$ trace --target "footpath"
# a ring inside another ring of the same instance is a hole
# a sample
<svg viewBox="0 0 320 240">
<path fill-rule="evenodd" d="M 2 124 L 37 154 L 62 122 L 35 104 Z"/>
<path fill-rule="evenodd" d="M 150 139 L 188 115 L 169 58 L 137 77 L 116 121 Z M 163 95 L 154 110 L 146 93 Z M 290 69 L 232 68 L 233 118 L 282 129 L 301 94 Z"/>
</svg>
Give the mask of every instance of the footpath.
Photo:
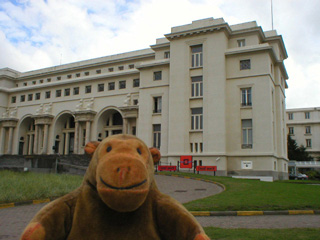
<svg viewBox="0 0 320 240">
<path fill-rule="evenodd" d="M 200 224 L 204 227 L 212 226 L 222 228 L 320 228 L 320 213 L 307 211 L 309 212 L 270 211 L 266 212 L 258 211 L 252 212 L 193 212 Z M 160 191 L 171 196 L 179 201 L 183 203 L 220 193 L 224 190 L 222 186 L 208 182 L 176 177 L 160 175 L 156 175 L 155 178 Z M 12 204 L 0 209 L 0 240 L 15 240 L 19 239 L 20 235 L 27 224 L 33 217 L 47 202 L 42 203 L 16 206 Z M 44 201 L 50 201 L 49 199 Z"/>
</svg>

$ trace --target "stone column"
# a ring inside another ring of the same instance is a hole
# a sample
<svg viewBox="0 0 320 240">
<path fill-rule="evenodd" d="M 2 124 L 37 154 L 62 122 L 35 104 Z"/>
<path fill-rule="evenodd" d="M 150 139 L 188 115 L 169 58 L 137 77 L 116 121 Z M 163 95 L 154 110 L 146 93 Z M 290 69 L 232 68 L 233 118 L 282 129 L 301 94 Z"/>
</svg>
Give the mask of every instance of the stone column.
<svg viewBox="0 0 320 240">
<path fill-rule="evenodd" d="M 42 154 L 47 154 L 48 138 L 48 124 L 45 124 L 44 127 L 43 143 L 43 147 Z"/>
<path fill-rule="evenodd" d="M 32 138 L 32 134 L 29 134 L 28 137 L 28 141 L 27 139 L 28 143 L 27 141 L 28 146 L 28 150 L 27 154 L 30 155 L 32 154 L 32 145 L 33 139 Z"/>
<path fill-rule="evenodd" d="M 67 155 L 69 152 L 69 145 L 70 135 L 71 134 L 67 133 L 65 135 L 65 150 L 64 154 Z"/>
<path fill-rule="evenodd" d="M 75 133 L 74 148 L 74 152 L 75 154 L 79 154 L 79 121 L 76 121 L 75 124 Z"/>
<path fill-rule="evenodd" d="M 123 133 L 126 134 L 128 133 L 128 119 L 127 118 L 123 118 Z"/>
<path fill-rule="evenodd" d="M 0 135 L 0 154 L 4 154 L 5 140 L 5 128 L 3 127 L 1 127 L 0 132 L 1 130 Z"/>
<path fill-rule="evenodd" d="M 38 136 L 39 126 L 37 125 L 35 125 L 35 131 L 34 140 L 33 144 L 34 144 L 33 148 L 33 152 L 34 154 L 38 154 Z"/>
<path fill-rule="evenodd" d="M 13 127 L 9 127 L 9 131 L 8 142 L 7 154 L 12 154 L 13 137 Z"/>
<path fill-rule="evenodd" d="M 86 131 L 85 140 L 85 144 L 87 144 L 90 140 L 90 135 L 91 121 L 87 121 L 86 124 Z"/>
</svg>

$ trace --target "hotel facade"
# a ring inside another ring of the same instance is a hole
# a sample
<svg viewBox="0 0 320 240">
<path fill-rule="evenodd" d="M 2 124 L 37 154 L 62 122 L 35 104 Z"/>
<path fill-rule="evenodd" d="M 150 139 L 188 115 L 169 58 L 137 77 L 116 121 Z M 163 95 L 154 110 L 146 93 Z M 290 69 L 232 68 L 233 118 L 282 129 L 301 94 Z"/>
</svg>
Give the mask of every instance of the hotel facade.
<svg viewBox="0 0 320 240">
<path fill-rule="evenodd" d="M 176 165 L 181 156 L 192 156 L 194 160 L 207 166 L 217 166 L 217 175 L 272 176 L 276 179 L 286 179 L 288 166 L 286 137 L 285 106 L 285 92 L 288 76 L 283 62 L 288 57 L 282 37 L 274 31 L 264 31 L 254 21 L 231 26 L 222 19 L 208 18 L 172 28 L 171 32 L 146 49 L 83 61 L 27 72 L 19 72 L 8 68 L 0 69 L 0 127 L 0 155 L 18 155 L 83 154 L 86 141 L 99 140 L 111 135 L 121 133 L 133 134 L 145 141 L 147 145 L 159 148 L 162 154 L 161 163 Z"/>
</svg>

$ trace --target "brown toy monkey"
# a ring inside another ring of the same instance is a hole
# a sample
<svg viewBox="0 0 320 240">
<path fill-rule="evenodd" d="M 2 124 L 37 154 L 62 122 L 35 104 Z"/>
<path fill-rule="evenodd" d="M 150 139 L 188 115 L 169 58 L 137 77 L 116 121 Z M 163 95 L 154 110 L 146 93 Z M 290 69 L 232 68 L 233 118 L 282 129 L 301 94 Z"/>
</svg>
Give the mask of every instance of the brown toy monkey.
<svg viewBox="0 0 320 240">
<path fill-rule="evenodd" d="M 149 149 L 140 139 L 129 135 L 115 135 L 105 139 L 101 142 L 91 142 L 86 145 L 85 151 L 93 155 L 82 184 L 78 189 L 50 203 L 40 210 L 27 226 L 22 235 L 21 240 L 99 240 L 155 240 L 159 239 L 186 240 L 205 240 L 209 239 L 200 225 L 190 213 L 178 201 L 159 192 L 154 179 L 154 163 L 160 160 L 160 152 L 154 148 Z"/>
</svg>

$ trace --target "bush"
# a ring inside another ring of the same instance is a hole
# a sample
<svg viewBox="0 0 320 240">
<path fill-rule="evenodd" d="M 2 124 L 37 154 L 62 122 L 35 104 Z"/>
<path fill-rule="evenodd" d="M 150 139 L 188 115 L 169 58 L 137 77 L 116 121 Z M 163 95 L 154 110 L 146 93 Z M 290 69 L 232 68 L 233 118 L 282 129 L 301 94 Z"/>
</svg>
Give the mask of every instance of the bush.
<svg viewBox="0 0 320 240">
<path fill-rule="evenodd" d="M 320 172 L 313 170 L 307 172 L 308 178 L 310 180 L 320 180 Z"/>
</svg>

